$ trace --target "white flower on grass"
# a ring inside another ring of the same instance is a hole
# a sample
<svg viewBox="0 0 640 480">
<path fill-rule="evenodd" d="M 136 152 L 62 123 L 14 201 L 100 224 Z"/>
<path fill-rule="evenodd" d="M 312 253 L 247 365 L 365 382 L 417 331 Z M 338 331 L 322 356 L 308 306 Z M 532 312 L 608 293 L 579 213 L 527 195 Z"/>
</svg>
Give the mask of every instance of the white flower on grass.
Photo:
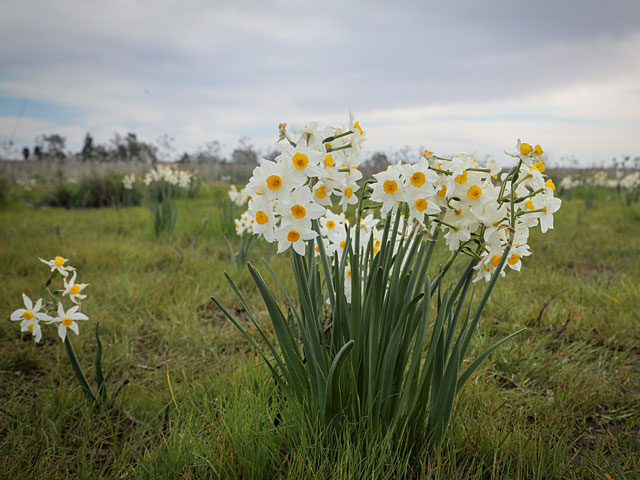
<svg viewBox="0 0 640 480">
<path fill-rule="evenodd" d="M 58 316 L 52 319 L 52 323 L 59 323 L 58 330 L 58 334 L 63 341 L 65 341 L 67 334 L 67 329 L 71 329 L 77 336 L 79 333 L 79 329 L 76 320 L 88 320 L 89 318 L 82 313 L 78 312 L 79 306 L 75 305 L 65 312 L 63 304 L 59 302 L 57 312 Z"/>
<path fill-rule="evenodd" d="M 61 275 L 66 277 L 68 274 L 68 272 L 76 270 L 74 267 L 63 265 L 69 260 L 57 255 L 53 260 L 48 261 L 41 258 L 39 258 L 41 262 L 47 265 L 51 268 L 50 272 L 58 271 Z"/>
<path fill-rule="evenodd" d="M 38 299 L 35 305 L 29 297 L 23 293 L 22 295 L 25 308 L 14 311 L 11 315 L 10 319 L 13 321 L 20 321 L 21 331 L 25 332 L 30 331 L 35 338 L 37 344 L 40 340 L 42 335 L 39 323 L 40 320 L 47 321 L 51 321 L 52 319 L 48 314 L 39 311 L 42 307 L 42 299 Z"/>
<path fill-rule="evenodd" d="M 62 296 L 68 295 L 72 302 L 76 304 L 79 304 L 81 300 L 85 299 L 87 296 L 80 293 L 82 290 L 88 286 L 88 284 L 76 284 L 76 280 L 77 272 L 74 272 L 69 282 L 67 282 L 66 278 L 63 279 L 64 289 Z"/>
<path fill-rule="evenodd" d="M 30 321 L 34 319 L 41 320 L 50 321 L 51 317 L 45 313 L 39 311 L 42 307 L 42 299 L 38 299 L 34 305 L 31 299 L 27 295 L 23 293 L 22 296 L 25 308 L 16 310 L 12 313 L 10 319 L 13 321 L 17 321 L 21 320 Z"/>
</svg>

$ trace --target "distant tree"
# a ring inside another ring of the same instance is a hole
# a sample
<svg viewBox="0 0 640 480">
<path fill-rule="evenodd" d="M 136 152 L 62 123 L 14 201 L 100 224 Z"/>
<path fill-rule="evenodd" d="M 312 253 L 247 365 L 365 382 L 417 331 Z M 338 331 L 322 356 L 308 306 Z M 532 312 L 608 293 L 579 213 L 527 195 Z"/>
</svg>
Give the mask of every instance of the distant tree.
<svg viewBox="0 0 640 480">
<path fill-rule="evenodd" d="M 28 147 L 24 147 L 22 150 L 22 154 L 25 162 L 29 160 L 30 152 L 29 148 Z"/>
<path fill-rule="evenodd" d="M 38 145 L 37 144 L 34 148 L 34 155 L 40 162 L 43 158 L 43 153 L 41 147 Z"/>
<path fill-rule="evenodd" d="M 221 150 L 221 143 L 216 140 L 206 143 L 195 155 L 195 161 L 200 164 L 210 163 L 211 164 L 217 164 L 224 163 L 225 159 L 222 157 Z"/>
<path fill-rule="evenodd" d="M 274 149 L 269 151 L 262 156 L 262 158 L 269 160 L 274 161 L 277 156 L 281 154 L 280 153 L 277 149 Z"/>
<path fill-rule="evenodd" d="M 42 135 L 42 143 L 44 144 L 46 156 L 50 159 L 59 159 L 67 157 L 64 152 L 65 149 L 66 139 L 64 136 L 55 133 L 48 135 Z"/>
<path fill-rule="evenodd" d="M 232 162 L 236 164 L 241 165 L 254 166 L 258 164 L 258 157 L 252 146 L 249 142 L 250 139 L 247 137 L 242 137 L 239 141 L 239 146 L 233 151 L 232 156 Z"/>
<path fill-rule="evenodd" d="M 372 170 L 376 171 L 380 171 L 386 168 L 389 164 L 389 160 L 387 155 L 383 152 L 378 151 L 373 153 L 369 159 L 364 162 L 364 166 Z"/>
<path fill-rule="evenodd" d="M 83 161 L 87 161 L 91 159 L 94 151 L 93 138 L 89 132 L 87 132 L 84 139 L 83 147 L 81 152 Z"/>
<path fill-rule="evenodd" d="M 163 134 L 156 140 L 157 148 L 157 156 L 159 161 L 166 162 L 170 162 L 174 160 L 176 153 L 176 149 L 174 145 L 175 139 L 174 137 L 170 137 L 168 134 Z"/>
<path fill-rule="evenodd" d="M 186 152 L 184 152 L 178 161 L 179 164 L 190 164 L 192 160 L 191 156 Z"/>
</svg>

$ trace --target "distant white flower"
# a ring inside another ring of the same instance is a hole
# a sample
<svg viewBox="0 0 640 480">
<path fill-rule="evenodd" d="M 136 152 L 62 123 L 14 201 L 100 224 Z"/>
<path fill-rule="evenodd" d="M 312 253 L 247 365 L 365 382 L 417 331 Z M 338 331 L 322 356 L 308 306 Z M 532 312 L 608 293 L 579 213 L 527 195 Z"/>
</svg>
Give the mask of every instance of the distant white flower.
<svg viewBox="0 0 640 480">
<path fill-rule="evenodd" d="M 47 265 L 51 268 L 51 272 L 58 271 L 62 275 L 66 277 L 70 271 L 75 271 L 76 269 L 70 266 L 65 266 L 65 263 L 69 260 L 57 255 L 53 260 L 48 261 L 41 258 L 39 258 L 41 262 Z"/>
</svg>

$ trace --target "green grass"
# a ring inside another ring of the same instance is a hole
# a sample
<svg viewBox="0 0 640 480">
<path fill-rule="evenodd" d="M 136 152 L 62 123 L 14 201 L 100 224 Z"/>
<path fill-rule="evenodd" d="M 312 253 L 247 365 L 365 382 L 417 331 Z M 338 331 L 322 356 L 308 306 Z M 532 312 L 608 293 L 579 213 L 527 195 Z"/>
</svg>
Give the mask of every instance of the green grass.
<svg viewBox="0 0 640 480">
<path fill-rule="evenodd" d="M 223 187 L 207 187 L 195 199 L 179 199 L 175 233 L 155 239 L 150 213 L 144 207 L 94 210 L 28 209 L 9 203 L 0 209 L 0 266 L 2 270 L 0 338 L 0 478 L 401 478 L 640 478 L 640 205 L 622 208 L 615 198 L 603 200 L 587 211 L 581 198 L 566 201 L 555 220 L 555 230 L 531 238 L 533 255 L 525 259 L 522 273 L 511 272 L 500 280 L 485 311 L 471 351 L 474 355 L 505 335 L 525 326 L 527 330 L 494 353 L 462 391 L 444 447 L 422 459 L 404 456 L 405 446 L 391 444 L 385 437 L 364 445 L 357 424 L 346 428 L 338 439 L 299 420 L 299 413 L 282 401 L 266 370 L 248 344 L 209 299 L 214 294 L 242 318 L 242 308 L 224 280 L 223 271 L 229 271 L 267 331 L 270 321 L 247 270 L 232 271 L 228 250 L 218 223 Z M 120 390 L 110 410 L 94 410 L 81 393 L 55 329 L 43 327 L 43 340 L 38 346 L 8 317 L 20 305 L 22 292 L 37 297 L 48 271 L 37 259 L 64 255 L 79 269 L 79 280 L 90 284 L 83 308 L 91 320 L 80 325 L 80 336 L 72 338 L 77 353 L 91 379 L 95 322 L 99 320 L 104 348 L 103 362 L 110 391 Z M 259 259 L 266 256 L 289 290 L 295 290 L 288 259 L 264 244 L 255 247 L 250 259 L 264 272 Z"/>
</svg>

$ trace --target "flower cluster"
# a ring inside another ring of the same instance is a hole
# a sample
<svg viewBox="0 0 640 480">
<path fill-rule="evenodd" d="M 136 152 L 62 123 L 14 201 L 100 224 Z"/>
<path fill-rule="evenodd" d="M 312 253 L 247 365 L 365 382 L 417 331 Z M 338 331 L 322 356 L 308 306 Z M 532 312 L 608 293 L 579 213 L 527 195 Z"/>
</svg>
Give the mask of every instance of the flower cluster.
<svg viewBox="0 0 640 480">
<path fill-rule="evenodd" d="M 235 220 L 235 226 L 236 234 L 240 236 L 247 232 L 252 233 L 253 229 L 253 224 L 255 223 L 255 219 L 250 216 L 247 211 L 241 215 L 241 217 Z"/>
<path fill-rule="evenodd" d="M 164 181 L 169 184 L 183 188 L 187 188 L 193 180 L 194 176 L 191 172 L 183 170 L 179 170 L 173 166 L 169 165 L 158 165 L 145 175 L 143 181 L 144 185 L 148 186 L 154 182 Z"/>
<path fill-rule="evenodd" d="M 51 260 L 39 259 L 50 268 L 51 274 L 50 280 L 57 273 L 62 276 L 63 288 L 52 293 L 47 289 L 52 295 L 57 294 L 63 297 L 68 296 L 73 305 L 67 310 L 59 300 L 56 305 L 52 303 L 43 303 L 42 297 L 34 303 L 27 294 L 22 294 L 24 307 L 14 311 L 9 318 L 13 321 L 20 321 L 21 332 L 30 332 L 37 343 L 41 340 L 42 332 L 40 322 L 57 325 L 58 334 L 63 342 L 66 338 L 68 329 L 79 335 L 78 321 L 88 320 L 87 316 L 79 311 L 82 302 L 86 297 L 82 292 L 89 284 L 77 283 L 77 273 L 75 268 L 64 264 L 69 260 L 59 256 Z M 73 272 L 71 278 L 67 281 L 70 272 Z"/>
<path fill-rule="evenodd" d="M 123 179 L 123 185 L 125 189 L 129 190 L 133 189 L 133 185 L 134 185 L 136 181 L 136 178 L 135 174 L 131 173 L 132 174 L 125 175 Z"/>
<path fill-rule="evenodd" d="M 500 182 L 496 181 L 502 169 L 491 156 L 483 167 L 473 155 L 461 154 L 447 158 L 434 155 L 427 150 L 416 164 L 390 166 L 386 171 L 376 174 L 371 199 L 382 204 L 381 211 L 385 213 L 405 206 L 411 220 L 434 233 L 436 229 L 441 229 L 449 249 L 454 252 L 459 251 L 478 257 L 476 281 L 482 278 L 489 280 L 508 244 L 514 242 L 506 266 L 519 271 L 521 267 L 521 259 L 531 254 L 527 242 L 530 228 L 539 225 L 543 233 L 553 227 L 553 215 L 560 207 L 561 201 L 554 197 L 555 184 L 544 175 L 545 167 L 542 148 L 517 141 L 517 153 L 509 154 L 519 162 L 510 173 L 501 174 Z"/>
<path fill-rule="evenodd" d="M 228 197 L 235 205 L 239 206 L 243 206 L 247 204 L 249 197 L 245 189 L 239 191 L 235 185 L 231 185 L 231 186 L 228 192 Z"/>
<path fill-rule="evenodd" d="M 400 215 L 405 223 L 398 232 L 397 245 L 409 228 L 420 228 L 427 234 L 433 235 L 440 230 L 450 251 L 463 253 L 477 258 L 475 281 L 490 279 L 507 247 L 512 249 L 501 273 L 508 267 L 520 271 L 522 259 L 531 253 L 527 243 L 530 229 L 539 226 L 543 233 L 553 227 L 553 215 L 560 207 L 561 201 L 554 196 L 555 185 L 545 174 L 544 153 L 540 145 L 531 146 L 518 140 L 515 153 L 510 154 L 518 163 L 507 173 L 502 173 L 502 168 L 491 156 L 483 166 L 474 155 L 461 154 L 444 158 L 426 150 L 416 163 L 392 165 L 384 171 L 374 175 L 375 182 L 362 194 L 380 210 L 383 219 L 377 219 L 370 213 L 359 220 L 361 248 L 365 249 L 371 239 L 374 255 L 379 250 L 382 234 L 378 227 Z M 360 150 L 365 137 L 360 126 L 350 114 L 349 126 L 345 128 L 320 128 L 314 123 L 293 127 L 296 137 L 292 140 L 284 125 L 280 125 L 281 154 L 273 161 L 263 160 L 255 170 L 245 190 L 250 197 L 248 211 L 237 224 L 238 229 L 263 236 L 268 242 L 277 242 L 279 254 L 291 247 L 299 254 L 304 254 L 306 242 L 319 236 L 328 255 L 342 254 L 352 229 L 344 213 L 348 205 L 358 203 Z M 343 210 L 339 215 L 328 208 L 335 205 Z M 319 230 L 312 227 L 312 221 L 319 221 Z"/>
<path fill-rule="evenodd" d="M 362 175 L 359 170 L 361 145 L 365 138 L 363 130 L 351 114 L 347 127 L 335 128 L 330 127 L 320 128 L 315 122 L 303 125 L 294 125 L 291 129 L 295 138 L 291 138 L 284 123 L 279 126 L 282 153 L 273 161 L 263 160 L 255 170 L 245 190 L 249 197 L 248 213 L 255 221 L 252 232 L 263 236 L 269 242 L 277 241 L 279 254 L 291 247 L 299 254 L 304 254 L 305 242 L 316 237 L 318 233 L 312 229 L 312 221 L 323 217 L 334 200 L 344 210 L 350 205 L 358 202 L 357 192 L 360 187 L 357 182 Z"/>
</svg>

